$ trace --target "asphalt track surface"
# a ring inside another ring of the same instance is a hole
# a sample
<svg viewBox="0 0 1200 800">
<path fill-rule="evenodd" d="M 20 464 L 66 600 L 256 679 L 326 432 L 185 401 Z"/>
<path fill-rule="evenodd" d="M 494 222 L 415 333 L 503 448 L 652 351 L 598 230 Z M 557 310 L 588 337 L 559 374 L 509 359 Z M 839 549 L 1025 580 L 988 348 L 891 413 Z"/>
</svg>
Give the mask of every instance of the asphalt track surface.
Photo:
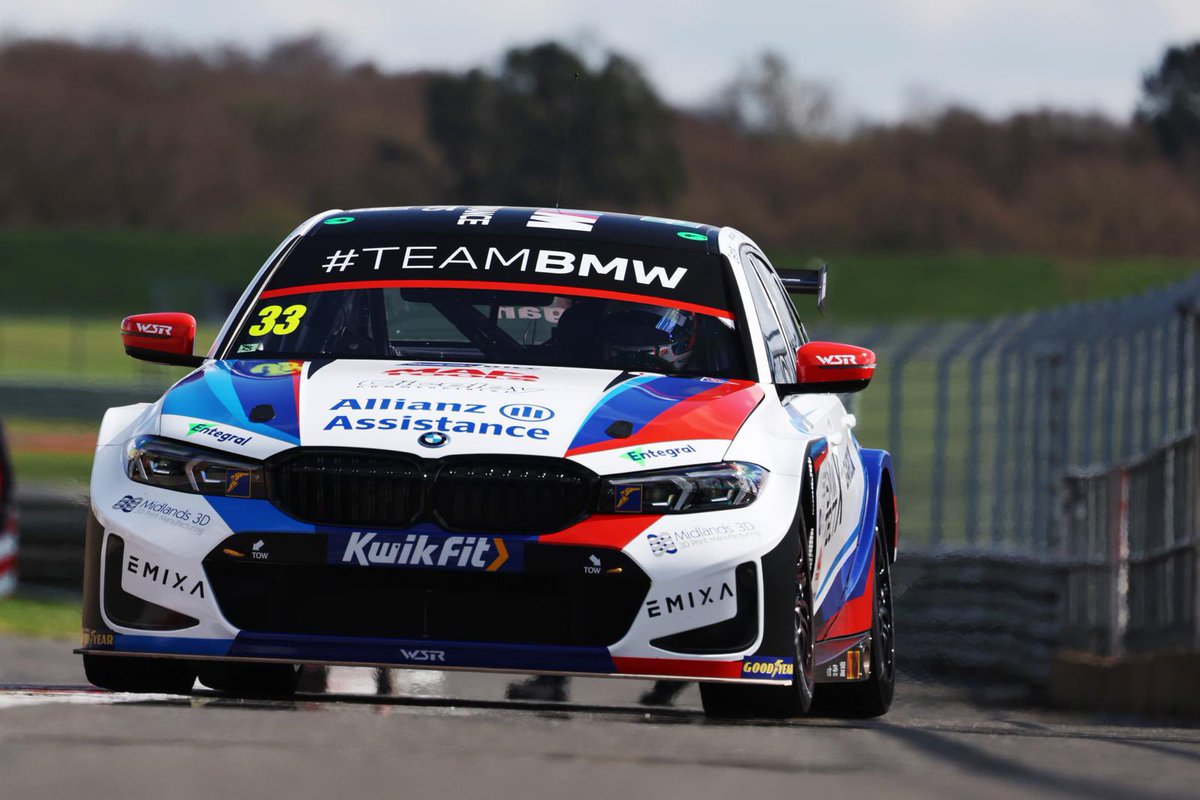
<svg viewBox="0 0 1200 800">
<path fill-rule="evenodd" d="M 199 691 L 190 697 L 116 695 L 87 688 L 71 643 L 0 639 L 0 798 L 337 798 L 609 798 L 642 797 L 786 798 L 1029 797 L 1144 798 L 1200 796 L 1200 729 L 1124 720 L 1100 720 L 1022 709 L 994 695 L 981 706 L 964 690 L 905 681 L 889 716 L 871 722 L 813 718 L 783 723 L 734 724 L 705 721 L 695 687 L 687 689 L 676 708 L 651 711 L 636 704 L 643 682 L 608 680 L 576 680 L 571 703 L 506 702 L 502 697 L 507 675 L 396 671 L 394 695 L 377 697 L 369 670 L 336 670 L 326 695 L 304 695 L 293 701 L 245 700 Z"/>
</svg>

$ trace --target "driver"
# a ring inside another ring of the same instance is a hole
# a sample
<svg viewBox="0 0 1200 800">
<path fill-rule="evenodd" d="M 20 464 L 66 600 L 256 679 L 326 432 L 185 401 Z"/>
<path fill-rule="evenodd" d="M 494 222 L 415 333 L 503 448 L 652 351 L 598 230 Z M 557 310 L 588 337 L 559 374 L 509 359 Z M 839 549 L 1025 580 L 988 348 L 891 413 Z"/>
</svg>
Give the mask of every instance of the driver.
<svg viewBox="0 0 1200 800">
<path fill-rule="evenodd" d="M 661 368 L 664 362 L 673 371 L 684 371 L 692 357 L 696 347 L 696 318 L 693 312 L 667 307 L 641 306 L 627 307 L 606 314 L 601 322 L 600 335 L 603 361 L 607 367 L 631 370 Z"/>
</svg>

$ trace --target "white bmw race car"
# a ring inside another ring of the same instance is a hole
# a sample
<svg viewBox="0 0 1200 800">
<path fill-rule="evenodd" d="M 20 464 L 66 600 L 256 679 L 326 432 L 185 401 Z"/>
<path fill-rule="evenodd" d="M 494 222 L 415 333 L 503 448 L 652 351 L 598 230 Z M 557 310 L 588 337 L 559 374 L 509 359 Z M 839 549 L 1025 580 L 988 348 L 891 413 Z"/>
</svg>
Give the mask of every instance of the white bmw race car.
<svg viewBox="0 0 1200 800">
<path fill-rule="evenodd" d="M 865 388 L 876 366 L 870 350 L 809 340 L 787 292 L 824 293 L 824 270 L 777 273 L 755 243 L 735 230 L 654 217 L 510 207 L 437 206 L 328 212 L 304 222 L 278 247 L 243 294 L 206 356 L 192 355 L 196 321 L 184 313 L 142 314 L 123 321 L 122 338 L 131 357 L 195 368 L 155 403 L 109 409 L 102 423 L 91 482 L 82 643 L 87 678 L 99 687 L 136 692 L 188 692 L 196 680 L 221 692 L 289 694 L 304 663 L 696 680 L 710 715 L 782 717 L 806 713 L 814 700 L 833 713 L 879 715 L 890 707 L 895 676 L 890 567 L 897 550 L 897 507 L 889 454 L 861 448 L 839 394 Z"/>
</svg>

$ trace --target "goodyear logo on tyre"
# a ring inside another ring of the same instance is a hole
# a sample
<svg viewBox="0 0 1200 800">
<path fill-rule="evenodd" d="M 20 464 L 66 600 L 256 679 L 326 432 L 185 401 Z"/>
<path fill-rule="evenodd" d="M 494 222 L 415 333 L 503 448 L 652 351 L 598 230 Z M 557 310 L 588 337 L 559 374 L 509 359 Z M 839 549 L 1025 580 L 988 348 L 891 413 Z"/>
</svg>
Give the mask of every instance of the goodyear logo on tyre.
<svg viewBox="0 0 1200 800">
<path fill-rule="evenodd" d="M 758 656 L 751 656 L 743 658 L 741 677 L 745 678 L 787 681 L 792 681 L 794 674 L 794 661 L 790 658 L 778 658 Z"/>
</svg>

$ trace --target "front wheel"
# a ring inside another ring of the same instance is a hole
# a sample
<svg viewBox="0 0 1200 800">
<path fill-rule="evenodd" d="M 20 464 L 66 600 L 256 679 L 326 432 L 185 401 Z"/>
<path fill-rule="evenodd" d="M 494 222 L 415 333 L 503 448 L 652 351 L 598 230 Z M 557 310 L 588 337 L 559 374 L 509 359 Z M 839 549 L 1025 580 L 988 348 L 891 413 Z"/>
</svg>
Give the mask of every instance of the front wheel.
<svg viewBox="0 0 1200 800">
<path fill-rule="evenodd" d="M 789 718 L 805 715 L 813 703 L 815 678 L 815 637 L 813 627 L 813 597 L 810 566 L 813 543 L 813 529 L 806 525 L 802 539 L 798 544 L 792 592 L 785 598 L 792 608 L 781 610 L 780 618 L 790 620 L 791 631 L 781 631 L 792 643 L 794 669 L 792 684 L 780 686 L 706 683 L 700 683 L 702 705 L 707 716 L 725 718 Z"/>
<path fill-rule="evenodd" d="M 879 510 L 875 532 L 873 566 L 874 590 L 871 638 L 870 676 L 866 681 L 822 685 L 817 711 L 825 715 L 855 718 L 867 718 L 880 716 L 888 712 L 894 696 L 895 680 L 895 632 L 890 574 L 890 565 L 885 537 L 880 523 L 882 510 Z"/>
<path fill-rule="evenodd" d="M 83 662 L 86 676 L 89 682 L 98 687 L 118 692 L 166 694 L 189 694 L 196 679 L 196 667 L 191 661 L 178 659 L 120 656 L 106 656 L 83 654 Z"/>
</svg>

